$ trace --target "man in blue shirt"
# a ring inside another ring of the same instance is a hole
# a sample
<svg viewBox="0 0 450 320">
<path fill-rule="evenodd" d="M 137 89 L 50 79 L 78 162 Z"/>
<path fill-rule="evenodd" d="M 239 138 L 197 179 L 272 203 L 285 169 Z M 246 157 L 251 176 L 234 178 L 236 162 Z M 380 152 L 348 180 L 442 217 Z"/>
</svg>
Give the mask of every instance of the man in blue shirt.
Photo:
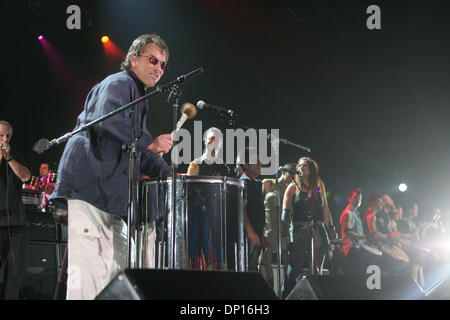
<svg viewBox="0 0 450 320">
<path fill-rule="evenodd" d="M 66 198 L 68 206 L 68 266 L 67 299 L 94 299 L 103 288 L 109 283 L 119 270 L 126 267 L 127 253 L 127 227 L 123 218 L 127 217 L 128 195 L 128 157 L 121 147 L 131 140 L 130 108 L 75 135 L 68 140 L 59 165 L 57 182 L 51 199 Z M 122 71 L 109 76 L 92 88 L 87 97 L 84 110 L 77 118 L 77 128 L 96 119 L 143 96 L 146 89 L 154 86 L 162 76 L 167 65 L 169 51 L 165 42 L 157 34 L 144 34 L 134 40 L 121 67 Z M 170 172 L 170 166 L 156 153 L 161 152 L 168 153 L 172 145 L 172 134 L 165 134 L 153 139 L 146 127 L 146 116 L 149 107 L 146 99 L 135 106 L 137 146 L 141 173 L 150 176 L 166 177 Z"/>
</svg>

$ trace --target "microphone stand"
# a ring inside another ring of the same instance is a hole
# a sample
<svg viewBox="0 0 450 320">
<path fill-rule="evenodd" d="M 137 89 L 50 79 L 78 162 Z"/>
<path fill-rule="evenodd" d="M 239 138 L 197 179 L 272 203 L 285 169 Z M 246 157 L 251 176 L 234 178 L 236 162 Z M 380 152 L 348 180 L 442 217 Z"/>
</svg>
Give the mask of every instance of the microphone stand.
<svg viewBox="0 0 450 320">
<path fill-rule="evenodd" d="M 277 202 L 276 201 L 277 220 L 278 224 L 277 233 L 277 263 L 278 267 L 277 272 L 278 273 L 277 278 L 278 281 L 277 286 L 279 299 L 281 299 L 281 266 L 282 260 L 281 262 L 282 246 L 281 225 L 282 221 L 281 212 L 280 207 L 281 209 L 281 198 L 279 192 L 279 183 L 277 175 L 276 178 L 276 189 L 275 187 L 276 192 L 276 196 Z"/>
<path fill-rule="evenodd" d="M 126 267 L 131 268 L 140 266 L 140 258 L 139 251 L 140 245 L 139 241 L 135 241 L 136 254 L 135 257 L 135 265 L 132 265 L 132 252 L 131 247 L 132 243 L 131 239 L 134 234 L 134 239 L 139 239 L 140 218 L 137 213 L 139 209 L 139 198 L 138 194 L 139 190 L 139 173 L 138 168 L 140 168 L 137 148 L 136 117 L 135 107 L 134 105 L 130 112 L 131 135 L 131 142 L 126 144 L 122 148 L 122 150 L 127 152 L 128 156 L 128 190 L 129 194 L 128 199 L 128 208 L 127 225 L 128 229 L 127 248 L 127 260 Z M 133 222 L 133 217 L 134 219 L 134 225 Z"/>
<path fill-rule="evenodd" d="M 141 266 L 140 256 L 138 251 L 139 245 L 136 240 L 135 245 L 136 252 L 135 253 L 136 262 L 134 266 L 131 265 L 131 239 L 133 235 L 133 230 L 132 226 L 134 221 L 134 231 L 140 231 L 139 226 L 140 220 L 138 216 L 139 204 L 139 159 L 137 147 L 136 120 L 135 107 L 130 112 L 131 132 L 131 142 L 122 146 L 122 150 L 127 151 L 128 155 L 129 168 L 128 173 L 128 189 L 129 193 L 128 202 L 128 215 L 127 219 L 128 223 L 127 260 L 127 268 L 137 267 Z M 203 68 L 198 68 L 185 75 L 180 76 L 173 81 L 167 84 L 161 86 L 157 86 L 156 89 L 133 101 L 105 115 L 86 124 L 81 124 L 79 128 L 67 133 L 60 137 L 50 141 L 44 138 L 37 141 L 33 147 L 33 150 L 41 154 L 46 150 L 61 143 L 66 141 L 74 135 L 91 127 L 149 98 L 154 95 L 165 92 L 170 88 L 176 87 L 193 76 L 203 72 Z M 176 129 L 176 112 L 174 112 L 174 124 Z M 172 177 L 173 179 L 175 171 L 173 169 Z M 176 103 L 178 107 L 178 99 Z"/>
<path fill-rule="evenodd" d="M 171 247 L 169 248 L 168 257 L 169 260 L 168 263 L 171 269 L 175 269 L 177 265 L 178 260 L 176 254 L 176 247 L 175 242 L 178 229 L 175 224 L 177 222 L 176 215 L 176 184 L 177 182 L 176 177 L 176 173 L 177 167 L 174 160 L 174 156 L 172 154 L 171 161 L 172 179 L 172 183 L 171 187 L 172 191 L 171 203 L 172 213 L 170 218 L 171 224 L 171 234 L 170 232 Z M 175 100 L 172 105 L 173 109 L 173 128 L 172 132 L 175 132 L 177 128 L 177 117 L 179 105 L 179 97 L 181 96 L 182 92 L 177 84 L 174 84 L 167 100 L 168 103 L 173 95 Z"/>
<path fill-rule="evenodd" d="M 232 111 L 233 110 L 228 110 L 228 112 L 220 111 L 219 112 L 218 117 L 219 119 L 224 121 L 231 126 L 237 127 L 241 127 L 246 130 L 250 129 L 254 129 L 242 123 L 237 120 L 238 114 Z M 268 134 L 267 138 L 269 141 L 276 140 L 283 143 L 287 145 L 290 145 L 308 152 L 311 152 L 311 149 L 302 145 L 295 143 L 283 138 L 281 138 L 275 135 Z"/>
</svg>

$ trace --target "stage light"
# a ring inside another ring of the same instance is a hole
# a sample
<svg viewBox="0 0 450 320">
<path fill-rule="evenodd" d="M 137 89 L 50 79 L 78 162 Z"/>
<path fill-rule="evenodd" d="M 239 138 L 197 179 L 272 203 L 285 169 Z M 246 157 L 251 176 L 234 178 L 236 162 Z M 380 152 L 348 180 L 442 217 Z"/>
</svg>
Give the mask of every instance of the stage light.
<svg viewBox="0 0 450 320">
<path fill-rule="evenodd" d="M 109 41 L 109 37 L 107 36 L 102 36 L 101 39 L 102 44 L 103 43 L 107 43 Z"/>
<path fill-rule="evenodd" d="M 407 185 L 405 183 L 401 183 L 398 188 L 400 188 L 398 189 L 402 192 L 405 192 L 407 189 Z"/>
<path fill-rule="evenodd" d="M 43 38 L 43 35 L 39 35 L 38 38 L 39 40 L 43 40 L 44 36 Z"/>
</svg>

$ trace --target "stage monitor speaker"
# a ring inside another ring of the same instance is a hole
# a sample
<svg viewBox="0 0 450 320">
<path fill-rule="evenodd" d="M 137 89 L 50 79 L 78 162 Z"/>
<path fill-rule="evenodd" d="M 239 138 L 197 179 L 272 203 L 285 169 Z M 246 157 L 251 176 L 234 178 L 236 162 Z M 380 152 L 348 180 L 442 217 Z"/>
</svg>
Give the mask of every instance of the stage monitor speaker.
<svg viewBox="0 0 450 320">
<path fill-rule="evenodd" d="M 426 289 L 426 295 L 427 299 L 434 300 L 450 300 L 450 275 L 447 275 L 441 279 L 435 281 L 427 288 Z"/>
<path fill-rule="evenodd" d="M 57 243 L 45 242 L 28 241 L 27 254 L 25 264 L 25 270 L 22 287 L 23 295 L 25 300 L 49 300 L 53 299 L 54 292 L 56 285 L 58 266 Z"/>
<path fill-rule="evenodd" d="M 409 276 L 381 276 L 379 286 L 374 287 L 368 284 L 369 275 L 363 276 L 309 275 L 300 279 L 294 288 L 287 297 L 286 300 L 413 300 L 424 299 L 424 295 L 418 284 Z"/>
<path fill-rule="evenodd" d="M 98 300 L 276 300 L 277 298 L 274 293 L 266 283 L 260 274 L 253 272 L 206 271 L 190 270 L 170 270 L 148 269 L 126 269 L 118 274 L 96 298 Z"/>
</svg>

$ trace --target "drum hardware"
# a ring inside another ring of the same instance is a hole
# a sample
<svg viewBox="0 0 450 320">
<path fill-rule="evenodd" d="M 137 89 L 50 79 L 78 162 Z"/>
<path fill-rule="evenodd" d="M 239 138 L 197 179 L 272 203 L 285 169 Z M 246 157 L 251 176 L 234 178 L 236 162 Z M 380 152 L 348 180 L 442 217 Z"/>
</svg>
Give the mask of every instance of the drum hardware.
<svg viewBox="0 0 450 320">
<path fill-rule="evenodd" d="M 234 243 L 234 253 L 235 261 L 238 261 L 238 254 L 237 243 Z M 238 266 L 239 265 L 235 264 L 235 270 L 233 271 L 238 271 Z"/>
<path fill-rule="evenodd" d="M 56 226 L 52 224 L 40 223 L 35 223 L 33 222 L 28 224 L 31 226 L 33 226 L 38 227 L 44 229 L 55 229 L 56 227 Z"/>
<path fill-rule="evenodd" d="M 22 192 L 22 200 L 24 205 L 29 205 L 37 208 L 39 204 L 39 192 L 34 190 L 28 189 L 23 189 Z"/>
<path fill-rule="evenodd" d="M 158 241 L 158 256 L 157 254 L 158 260 L 157 267 L 158 269 L 162 269 L 166 267 L 165 264 L 166 242 Z"/>
<path fill-rule="evenodd" d="M 57 173 L 49 173 L 48 180 L 47 182 L 50 183 L 56 183 L 57 177 Z"/>
<path fill-rule="evenodd" d="M 33 188 L 35 187 L 37 181 L 37 177 L 36 176 L 32 176 L 29 183 L 27 184 Z"/>
</svg>

